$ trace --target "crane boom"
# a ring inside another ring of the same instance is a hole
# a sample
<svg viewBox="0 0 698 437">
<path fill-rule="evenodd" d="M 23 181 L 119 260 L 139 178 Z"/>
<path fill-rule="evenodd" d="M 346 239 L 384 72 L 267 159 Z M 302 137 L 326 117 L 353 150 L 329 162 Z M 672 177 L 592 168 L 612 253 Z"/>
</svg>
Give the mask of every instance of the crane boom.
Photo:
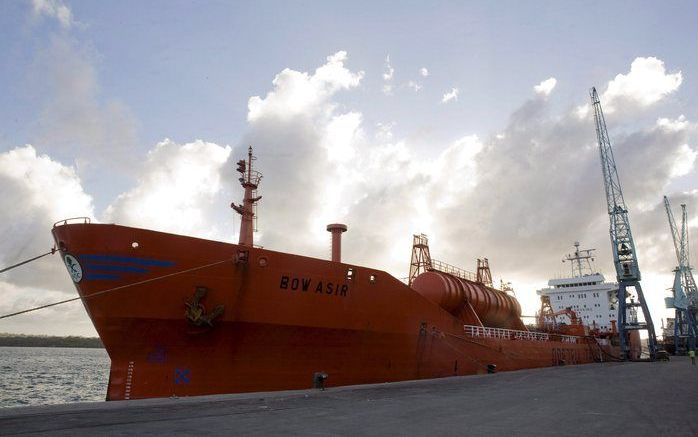
<svg viewBox="0 0 698 437">
<path fill-rule="evenodd" d="M 694 312 L 698 308 L 698 291 L 695 280 L 692 273 L 692 268 L 690 264 L 690 249 L 688 230 L 688 218 L 685 204 L 681 204 L 682 210 L 681 249 L 681 256 L 680 264 L 683 268 L 685 290 L 688 302 L 688 303 Z"/>
<path fill-rule="evenodd" d="M 610 222 L 609 231 L 615 268 L 619 287 L 618 294 L 618 323 L 622 358 L 630 360 L 629 330 L 648 330 L 648 345 L 650 358 L 654 359 L 656 352 L 656 338 L 652 321 L 642 290 L 640 283 L 641 276 L 638 264 L 635 245 L 630 226 L 628 211 L 623 195 L 613 152 L 598 94 L 595 88 L 591 88 L 590 95 L 593 109 L 607 204 L 607 208 Z M 643 311 L 644 323 L 637 323 L 635 316 L 638 306 Z M 633 288 L 638 301 L 636 303 L 628 288 Z M 627 317 L 629 311 L 632 317 Z"/>
<path fill-rule="evenodd" d="M 627 208 L 624 199 L 619 179 L 613 151 L 608 134 L 605 120 L 598 95 L 595 88 L 591 88 L 591 96 L 596 124 L 596 130 L 604 181 L 608 212 L 610 219 L 610 232 L 611 240 L 614 245 L 613 249 L 614 263 L 618 278 L 625 278 L 639 281 L 641 277 L 637 261 L 633 237 L 631 232 Z"/>
<path fill-rule="evenodd" d="M 668 198 L 664 195 L 663 199 L 668 218 L 671 233 L 676 255 L 678 261 L 681 265 L 681 252 L 682 236 L 680 236 Z"/>
</svg>

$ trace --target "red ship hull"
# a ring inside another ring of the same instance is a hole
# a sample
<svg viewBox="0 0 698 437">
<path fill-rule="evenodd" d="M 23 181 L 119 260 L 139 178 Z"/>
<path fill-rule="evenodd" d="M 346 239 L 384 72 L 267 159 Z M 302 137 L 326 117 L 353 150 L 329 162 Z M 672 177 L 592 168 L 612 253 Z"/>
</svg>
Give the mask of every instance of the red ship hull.
<svg viewBox="0 0 698 437">
<path fill-rule="evenodd" d="M 605 354 L 618 354 L 609 346 L 600 346 L 594 338 L 536 335 L 522 331 L 465 327 L 462 321 L 390 275 L 374 269 L 237 245 L 114 225 L 78 224 L 54 226 L 53 235 L 63 256 L 79 262 L 80 275 L 73 276 L 82 301 L 112 360 L 107 399 L 112 400 L 311 388 L 317 373 L 326 373 L 326 387 L 483 373 L 492 365 L 501 371 L 605 360 Z"/>
</svg>

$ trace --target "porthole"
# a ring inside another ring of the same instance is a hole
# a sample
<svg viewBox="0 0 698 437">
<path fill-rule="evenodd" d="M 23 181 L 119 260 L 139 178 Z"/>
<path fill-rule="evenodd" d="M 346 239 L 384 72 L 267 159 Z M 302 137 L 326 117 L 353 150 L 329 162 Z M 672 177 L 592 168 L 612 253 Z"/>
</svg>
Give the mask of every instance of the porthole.
<svg viewBox="0 0 698 437">
<path fill-rule="evenodd" d="M 131 247 L 135 249 L 139 247 L 139 243 L 135 241 L 131 243 Z"/>
</svg>

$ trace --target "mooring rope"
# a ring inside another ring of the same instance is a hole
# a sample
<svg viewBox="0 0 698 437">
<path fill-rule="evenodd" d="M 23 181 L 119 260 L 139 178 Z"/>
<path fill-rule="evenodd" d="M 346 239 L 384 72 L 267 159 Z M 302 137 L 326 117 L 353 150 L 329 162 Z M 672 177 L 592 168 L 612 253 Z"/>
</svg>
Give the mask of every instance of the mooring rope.
<svg viewBox="0 0 698 437">
<path fill-rule="evenodd" d="M 7 267 L 0 270 L 0 274 L 10 270 L 20 266 L 41 258 L 50 254 L 53 254 L 58 250 L 54 247 L 48 252 L 32 258 L 13 265 Z"/>
<path fill-rule="evenodd" d="M 0 315 L 0 319 L 3 319 L 31 312 L 83 299 L 87 300 L 100 295 L 155 281 L 182 274 L 188 273 L 193 271 L 200 270 L 232 261 L 233 260 L 229 258 L 224 260 L 218 261 L 204 265 L 183 270 L 144 280 L 99 291 L 86 296 L 80 296 L 51 303 L 3 315 Z"/>
</svg>

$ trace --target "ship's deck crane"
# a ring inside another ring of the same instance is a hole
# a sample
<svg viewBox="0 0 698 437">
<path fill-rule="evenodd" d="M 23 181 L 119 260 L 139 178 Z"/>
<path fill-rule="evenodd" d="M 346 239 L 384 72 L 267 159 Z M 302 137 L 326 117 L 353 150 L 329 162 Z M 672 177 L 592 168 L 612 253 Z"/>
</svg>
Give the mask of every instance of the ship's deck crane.
<svg viewBox="0 0 698 437">
<path fill-rule="evenodd" d="M 641 276 L 638 264 L 635 246 L 630 227 L 628 212 L 624 199 L 619 179 L 612 148 L 599 98 L 596 89 L 592 87 L 590 94 L 594 115 L 607 203 L 610 225 L 609 231 L 618 283 L 618 326 L 622 359 L 626 360 L 630 358 L 629 331 L 634 330 L 646 330 L 648 334 L 648 344 L 650 359 L 655 359 L 657 345 L 655 331 L 642 289 L 640 282 Z M 639 306 L 643 312 L 644 322 L 639 322 L 633 317 L 628 318 L 628 312 L 635 312 Z M 631 289 L 638 298 L 635 302 Z"/>
<path fill-rule="evenodd" d="M 673 307 L 675 311 L 674 332 L 674 350 L 678 353 L 682 345 L 681 339 L 686 338 L 686 347 L 695 350 L 698 327 L 696 320 L 698 309 L 698 292 L 690 264 L 689 244 L 686 205 L 682 203 L 682 221 L 680 233 L 676 224 L 668 198 L 664 195 L 664 203 L 667 214 L 678 263 L 675 273 L 674 283 L 672 288 L 673 294 L 673 299 L 667 307 Z"/>
<path fill-rule="evenodd" d="M 541 308 L 537 315 L 537 323 L 538 329 L 548 332 L 560 333 L 564 335 L 569 335 L 584 336 L 588 334 L 588 329 L 584 326 L 576 312 L 570 307 L 564 308 L 554 313 L 550 304 L 549 296 L 544 296 L 541 300 L 542 303 Z M 569 320 L 569 324 L 564 322 L 558 323 L 557 317 L 562 315 L 567 316 Z"/>
</svg>

